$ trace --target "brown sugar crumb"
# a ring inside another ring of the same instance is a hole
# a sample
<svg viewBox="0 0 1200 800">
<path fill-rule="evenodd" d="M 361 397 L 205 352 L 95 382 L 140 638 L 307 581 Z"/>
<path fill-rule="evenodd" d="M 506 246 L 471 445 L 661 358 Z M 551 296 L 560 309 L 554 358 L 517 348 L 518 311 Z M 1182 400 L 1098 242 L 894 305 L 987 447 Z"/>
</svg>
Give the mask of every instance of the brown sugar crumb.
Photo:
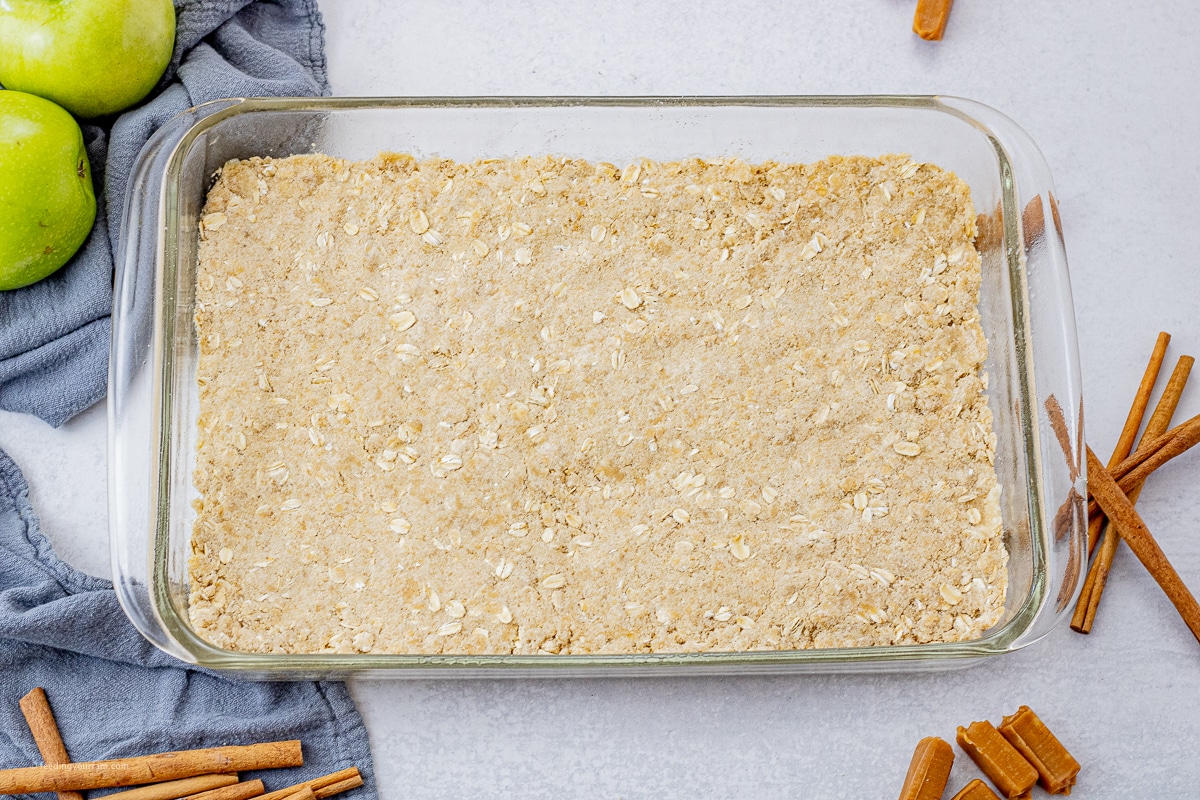
<svg viewBox="0 0 1200 800">
<path fill-rule="evenodd" d="M 968 188 L 951 173 L 901 156 L 832 158 L 808 165 L 697 159 L 615 165 L 549 157 L 459 163 L 389 154 L 355 163 L 317 155 L 229 162 L 220 173 L 202 217 L 195 319 L 200 347 L 196 518 L 190 563 L 190 617 L 201 637 L 224 649 L 281 653 L 638 653 L 841 647 L 955 641 L 978 637 L 1002 616 L 1007 581 L 979 314 L 980 261 Z"/>
</svg>

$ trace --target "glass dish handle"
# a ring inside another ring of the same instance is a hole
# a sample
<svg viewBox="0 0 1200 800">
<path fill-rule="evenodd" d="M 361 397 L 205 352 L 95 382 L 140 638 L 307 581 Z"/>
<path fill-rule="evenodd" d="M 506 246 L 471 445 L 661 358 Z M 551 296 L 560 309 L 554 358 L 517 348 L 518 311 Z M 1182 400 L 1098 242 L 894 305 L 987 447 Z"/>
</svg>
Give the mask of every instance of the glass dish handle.
<svg viewBox="0 0 1200 800">
<path fill-rule="evenodd" d="M 1042 154 L 1030 136 L 1005 115 L 974 102 L 944 97 L 943 102 L 988 125 L 996 146 L 1007 155 L 1008 169 L 1004 179 L 1012 182 L 1016 207 L 1002 210 L 1018 219 L 1003 247 L 1018 258 L 1009 261 L 1023 266 L 1023 283 L 1028 319 L 1018 321 L 1017 329 L 1028 332 L 1018 346 L 1027 348 L 1032 356 L 1025 361 L 1033 364 L 1031 408 L 1022 409 L 1022 416 L 1035 434 L 1027 440 L 1038 443 L 1028 472 L 1030 497 L 1038 502 L 1037 515 L 1042 530 L 1040 556 L 1044 561 L 1045 586 L 1035 620 L 1013 647 L 1021 647 L 1044 637 L 1060 622 L 1071 614 L 1087 569 L 1086 470 L 1081 382 L 1075 321 L 1064 239 L 1050 172 Z"/>
<path fill-rule="evenodd" d="M 161 335 L 161 303 L 163 254 L 160 249 L 164 212 L 161 192 L 129 192 L 124 203 L 114 285 L 108 392 L 108 468 L 110 541 L 115 591 L 124 610 L 137 629 L 157 647 L 186 662 L 195 660 L 166 633 L 150 596 L 156 508 L 159 446 L 162 421 L 156 417 L 157 400 L 154 396 L 157 345 Z M 127 186 L 162 186 L 165 171 L 181 140 L 197 121 L 244 101 L 237 98 L 203 104 L 178 114 L 157 130 L 140 152 Z"/>
</svg>

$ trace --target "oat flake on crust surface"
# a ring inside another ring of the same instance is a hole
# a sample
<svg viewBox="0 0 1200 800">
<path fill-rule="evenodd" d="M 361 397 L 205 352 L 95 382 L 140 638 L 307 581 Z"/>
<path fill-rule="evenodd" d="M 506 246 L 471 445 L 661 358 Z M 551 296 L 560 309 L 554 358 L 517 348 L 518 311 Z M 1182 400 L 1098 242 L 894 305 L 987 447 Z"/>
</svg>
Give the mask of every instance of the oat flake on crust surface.
<svg viewBox="0 0 1200 800">
<path fill-rule="evenodd" d="M 955 641 L 977 637 L 1002 616 L 1007 579 L 979 315 L 980 260 L 974 246 L 975 218 L 967 187 L 949 172 L 899 156 L 831 158 L 809 165 L 697 160 L 614 165 L 550 157 L 460 163 L 390 154 L 357 163 L 316 155 L 229 162 L 221 172 L 202 215 L 195 319 L 200 343 L 197 511 L 190 562 L 190 619 L 202 637 L 221 648 L 267 653 L 623 653 L 793 649 Z"/>
</svg>

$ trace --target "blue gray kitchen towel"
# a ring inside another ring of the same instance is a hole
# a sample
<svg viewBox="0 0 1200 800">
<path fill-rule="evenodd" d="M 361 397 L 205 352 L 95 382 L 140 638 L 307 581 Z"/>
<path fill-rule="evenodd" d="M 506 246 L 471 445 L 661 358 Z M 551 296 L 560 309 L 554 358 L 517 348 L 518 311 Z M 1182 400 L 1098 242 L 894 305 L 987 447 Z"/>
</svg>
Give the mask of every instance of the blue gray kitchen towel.
<svg viewBox="0 0 1200 800">
<path fill-rule="evenodd" d="M 68 753 L 76 761 L 118 758 L 172 750 L 289 739 L 301 740 L 305 767 L 245 775 L 262 778 L 269 791 L 355 765 L 361 770 L 366 786 L 346 796 L 347 800 L 377 800 L 366 730 L 344 683 L 253 683 L 228 680 L 207 671 L 191 668 L 152 647 L 124 616 L 109 582 L 78 572 L 57 558 L 43 534 L 28 498 L 28 486 L 15 464 L 0 450 L 0 769 L 43 763 L 18 707 L 18 699 L 36 686 L 44 687 L 59 723 Z"/>
<path fill-rule="evenodd" d="M 68 751 L 75 760 L 107 759 L 171 750 L 280 739 L 300 739 L 306 766 L 260 774 L 271 790 L 357 764 L 367 784 L 354 793 L 359 800 L 376 800 L 367 734 L 344 683 L 242 683 L 188 666 L 153 648 L 126 619 L 108 582 L 75 571 L 55 556 L 28 501 L 28 487 L 14 463 L 0 450 L 0 768 L 42 763 L 16 701 L 33 687 L 44 686 L 58 719 Z M 196 104 L 228 96 L 311 95 L 327 92 L 322 25 L 314 0 L 177 0 L 178 27 L 173 61 L 154 97 L 113 120 L 83 126 L 97 188 L 98 216 L 92 234 L 76 257 L 52 278 L 28 288 L 0 294 L 0 408 L 36 414 L 56 427 L 104 395 L 107 371 L 113 264 L 128 176 L 139 151 L 154 131 L 176 114 Z"/>
<path fill-rule="evenodd" d="M 140 149 L 160 126 L 182 110 L 214 99 L 245 96 L 306 96 L 329 93 L 323 46 L 324 28 L 314 0 L 176 0 L 177 30 L 174 55 L 162 82 L 151 99 L 114 119 L 83 125 L 98 199 L 97 221 L 89 238 L 72 260 L 54 276 L 24 289 L 0 293 L 0 409 L 35 414 L 57 427 L 104 396 L 107 376 L 113 268 L 128 177 Z"/>
</svg>

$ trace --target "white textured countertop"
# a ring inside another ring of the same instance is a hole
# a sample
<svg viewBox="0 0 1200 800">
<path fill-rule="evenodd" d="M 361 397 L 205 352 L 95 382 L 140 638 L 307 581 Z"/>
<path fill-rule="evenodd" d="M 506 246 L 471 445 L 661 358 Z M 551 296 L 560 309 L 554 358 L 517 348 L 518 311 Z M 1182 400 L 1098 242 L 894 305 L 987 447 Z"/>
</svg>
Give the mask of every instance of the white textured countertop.
<svg viewBox="0 0 1200 800">
<path fill-rule="evenodd" d="M 766 2 L 580 3 L 400 2 L 325 2 L 331 82 L 346 95 L 943 93 L 970 97 L 1008 113 L 1038 141 L 1054 174 L 1071 264 L 1084 377 L 1088 439 L 1103 456 L 1113 445 L 1158 329 L 1175 335 L 1169 356 L 1200 353 L 1200 225 L 1196 224 L 1200 165 L 1200 4 L 1185 0 L 1150 3 L 958 0 L 943 43 L 923 43 L 909 32 L 914 0 L 846 0 L 840 3 Z M 956 726 L 1033 705 L 1083 764 L 1076 798 L 1196 798 L 1200 781 L 1200 648 L 1141 565 L 1123 548 L 1091 637 L 1062 629 L 1026 650 L 965 671 L 938 674 L 561 681 L 359 682 L 353 687 L 370 728 L 383 800 L 484 797 L 565 798 L 892 797 L 898 793 L 913 747 L 926 734 L 952 738 Z M 56 431 L 33 419 L 0 412 L 0 442 L 26 473 L 47 534 L 68 562 L 107 577 L 104 410 L 101 405 Z M 1200 455 L 1190 454 L 1152 478 L 1138 507 L 1185 579 L 1200 592 Z M 1177 418 L 1200 413 L 1199 385 L 1188 388 Z M 978 775 L 970 760 L 959 756 L 951 789 Z"/>
</svg>

